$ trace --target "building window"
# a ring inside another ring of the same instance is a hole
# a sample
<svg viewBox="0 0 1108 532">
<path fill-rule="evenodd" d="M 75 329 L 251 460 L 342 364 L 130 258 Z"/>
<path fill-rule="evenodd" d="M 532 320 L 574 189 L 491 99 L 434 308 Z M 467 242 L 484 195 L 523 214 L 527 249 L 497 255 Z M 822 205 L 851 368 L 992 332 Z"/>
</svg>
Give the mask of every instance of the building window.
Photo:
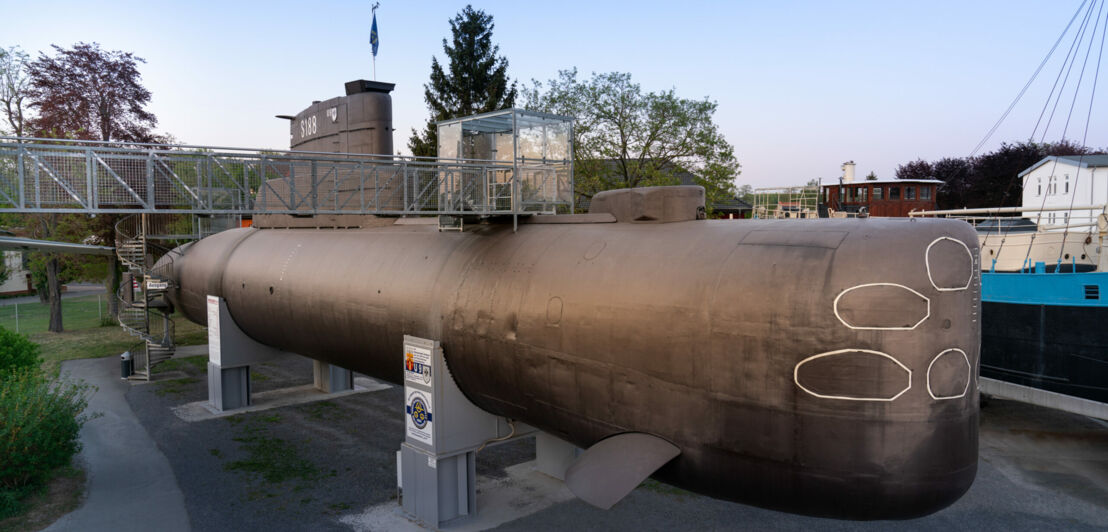
<svg viewBox="0 0 1108 532">
<path fill-rule="evenodd" d="M 1042 194 L 1042 186 L 1041 177 L 1037 177 L 1037 196 L 1041 196 Z"/>
<path fill-rule="evenodd" d="M 873 199 L 876 200 L 882 200 L 883 192 L 883 188 L 879 186 L 875 186 L 873 189 Z"/>
<path fill-rule="evenodd" d="M 925 186 L 920 188 L 920 200 L 931 200 L 931 194 L 932 186 Z"/>
<path fill-rule="evenodd" d="M 899 187 L 893 186 L 889 188 L 889 200 L 900 200 L 900 191 Z"/>
<path fill-rule="evenodd" d="M 825 192 L 825 197 L 824 201 L 826 205 L 831 203 L 831 189 L 826 187 Z"/>
<path fill-rule="evenodd" d="M 904 195 L 905 200 L 914 200 L 915 198 L 915 187 L 905 187 L 905 197 Z"/>
<path fill-rule="evenodd" d="M 859 201 L 864 203 L 867 202 L 868 190 L 868 189 L 863 187 L 858 189 L 859 195 L 860 193 Z"/>
<path fill-rule="evenodd" d="M 1064 186 L 1064 194 L 1068 194 L 1070 190 L 1069 175 L 1065 173 L 1064 177 L 1065 181 Z"/>
<path fill-rule="evenodd" d="M 1057 183 L 1056 176 L 1050 176 L 1048 182 L 1047 191 L 1048 195 L 1053 195 L 1057 194 Z"/>
</svg>

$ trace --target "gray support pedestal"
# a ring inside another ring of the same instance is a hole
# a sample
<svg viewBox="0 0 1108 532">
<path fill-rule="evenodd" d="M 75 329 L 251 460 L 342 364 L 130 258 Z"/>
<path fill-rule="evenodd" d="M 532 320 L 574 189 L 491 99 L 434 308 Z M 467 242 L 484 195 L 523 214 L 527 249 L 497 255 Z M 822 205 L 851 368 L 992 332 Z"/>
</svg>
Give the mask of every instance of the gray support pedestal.
<svg viewBox="0 0 1108 532">
<path fill-rule="evenodd" d="M 574 445 L 544 432 L 539 432 L 536 437 L 536 469 L 540 472 L 559 480 L 565 480 L 565 473 L 569 467 L 583 451 Z"/>
<path fill-rule="evenodd" d="M 245 407 L 250 405 L 250 389 L 249 366 L 227 368 L 223 368 L 208 361 L 208 381 L 209 401 L 212 406 L 220 411 L 232 410 Z"/>
<path fill-rule="evenodd" d="M 264 362 L 281 353 L 278 349 L 259 343 L 244 333 L 233 320 L 223 299 L 209 294 L 207 298 L 207 313 L 209 344 L 208 383 L 209 402 L 217 411 L 226 411 L 251 406 L 250 365 Z M 313 368 L 315 388 L 328 393 L 353 390 L 353 372 L 324 362 L 314 361 Z"/>
<path fill-rule="evenodd" d="M 472 404 L 459 390 L 446 365 L 441 347 L 437 341 L 405 336 L 404 343 L 405 421 L 406 439 L 398 453 L 398 480 L 400 484 L 402 508 L 406 513 L 436 528 L 456 519 L 476 513 L 476 484 L 475 461 L 477 449 L 488 444 L 534 433 L 536 429 L 517 422 L 513 429 L 507 420 L 484 411 Z"/>
<path fill-rule="evenodd" d="M 321 361 L 313 360 L 313 366 L 314 384 L 315 388 L 326 393 L 330 393 L 353 390 L 354 386 L 353 381 L 353 372 L 347 369 L 343 368 Z"/>
<path fill-rule="evenodd" d="M 405 512 L 437 527 L 451 520 L 475 514 L 477 510 L 476 501 L 476 452 L 472 450 L 449 456 L 437 456 L 406 442 L 401 444 L 400 458 L 401 462 L 402 485 L 410 487 L 401 500 Z"/>
</svg>

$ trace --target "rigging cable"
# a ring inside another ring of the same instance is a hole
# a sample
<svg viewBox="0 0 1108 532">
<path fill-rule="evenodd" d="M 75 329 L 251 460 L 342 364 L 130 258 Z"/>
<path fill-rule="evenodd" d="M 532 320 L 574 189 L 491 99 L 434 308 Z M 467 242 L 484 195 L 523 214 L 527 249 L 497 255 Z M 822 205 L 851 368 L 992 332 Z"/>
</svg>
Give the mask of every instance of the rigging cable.
<svg viewBox="0 0 1108 532">
<path fill-rule="evenodd" d="M 1071 100 L 1071 104 L 1066 116 L 1066 121 L 1059 139 L 1064 142 L 1076 103 L 1091 50 L 1100 21 L 1100 14 L 1103 9 L 1103 0 L 1101 0 L 1093 30 L 1089 42 L 1077 82 L 1074 89 L 1074 95 Z M 1058 163 L 1058 159 L 1055 155 L 1049 176 L 1047 194 L 1044 194 L 1040 209 L 1039 220 L 1041 220 L 1042 211 L 1045 207 L 1046 200 L 1052 187 L 1056 188 L 1057 182 L 1054 172 Z M 1033 245 L 1038 232 L 1032 234 L 1025 256 L 1024 263 L 1028 263 Z M 1088 17 L 1080 31 L 1082 43 L 1083 42 L 1088 20 Z M 1067 80 L 1069 76 L 1069 72 L 1076 60 L 1075 54 L 1066 73 Z M 1062 94 L 1062 90 L 1060 90 L 1055 105 L 1056 109 Z M 1090 12 L 1096 4 L 1095 0 L 1090 6 Z M 1064 240 L 1059 244 L 1063 249 L 1065 245 Z M 1046 130 L 1044 127 L 1043 135 L 1045 139 Z M 1062 81 L 1064 89 L 1066 79 Z M 1080 148 L 1084 149 L 1084 140 Z M 1051 119 L 1054 113 L 1052 109 Z M 1049 119 L 1047 126 L 1049 128 Z M 1080 44 L 1077 51 L 1079 52 Z M 1078 175 L 1080 170 L 1079 166 Z"/>
<path fill-rule="evenodd" d="M 1096 0 L 1090 5 L 1069 49 L 1048 96 L 1045 100 L 1041 111 L 1029 140 L 1033 141 L 1046 110 L 1050 105 L 1051 100 L 1055 98 L 1055 90 L 1058 89 L 1058 93 L 1057 97 L 1060 98 L 1066 82 L 1068 79 L 1069 72 L 1065 65 L 1069 64 L 1072 66 L 1071 62 L 1076 56 L 1075 49 L 1079 47 L 1080 38 L 1083 34 L 1084 30 L 1087 26 L 1089 18 L 1095 6 Z M 1057 99 L 1054 108 L 1044 127 L 1043 131 L 1044 137 L 1054 114 L 1054 110 L 1057 106 Z M 1060 79 L 1062 82 L 1062 88 L 1057 87 Z M 1061 79 L 1064 71 L 1066 74 L 1066 79 Z"/>
<path fill-rule="evenodd" d="M 1076 18 L 1088 0 L 1083 0 L 1081 4 L 1076 11 L 1049 51 L 1021 90 L 1010 104 L 1007 109 L 978 144 L 971 153 L 970 157 L 976 154 L 995 132 L 1022 98 L 1028 89 L 1040 73 L 1051 57 Z"/>
<path fill-rule="evenodd" d="M 1062 79 L 1062 89 L 1059 89 L 1057 97 L 1060 98 L 1065 85 L 1068 80 L 1070 70 L 1076 57 L 1076 50 L 1080 49 L 1079 43 L 1081 42 L 1097 0 L 1093 0 L 1089 5 L 1079 26 L 1063 61 L 1049 95 L 1045 101 L 1037 123 L 1029 139 L 1030 142 L 1034 142 L 1035 131 L 1037 131 L 1039 124 L 1046 109 L 1050 104 L 1051 99 L 1054 99 L 1055 93 L 1059 80 Z M 1078 8 L 1048 54 L 1044 61 L 1050 57 L 1057 46 L 1068 32 L 1073 22 L 1085 7 L 1087 1 L 1082 1 Z M 1007 239 L 1002 230 L 1001 225 L 1001 220 L 996 220 L 997 232 L 1001 239 L 1000 245 L 997 249 L 993 261 L 994 267 L 1002 252 Z M 999 203 L 1003 205 L 1007 199 L 1019 176 L 1017 175 L 1010 180 L 1007 187 L 1002 195 Z M 986 137 L 978 146 L 970 156 L 973 156 L 1000 125 L 998 122 Z M 1044 130 L 1044 134 L 1054 114 L 1053 109 Z M 1035 234 L 1032 234 L 1028 246 L 1032 245 L 1035 239 Z M 1041 210 L 1036 220 L 1036 226 L 1041 222 Z M 1025 256 L 1024 263 L 1026 264 L 1027 256 Z M 1046 195 L 1044 195 L 1044 206 Z M 1063 72 L 1066 74 L 1063 79 Z M 1055 107 L 1058 105 L 1056 100 Z M 988 236 L 985 237 L 987 242 Z"/>
<path fill-rule="evenodd" d="M 1098 81 L 1105 40 L 1105 34 L 1108 33 L 1108 19 L 1105 20 L 1106 24 L 1101 30 L 1101 39 L 1093 82 L 1090 94 L 1085 126 L 1081 144 L 1083 149 L 1086 145 L 1087 139 Z M 1069 212 L 1071 215 L 1066 218 L 1066 225 L 1063 232 L 1062 245 L 1059 250 L 1058 266 L 1060 267 L 1065 244 L 1073 211 L 1074 204 L 1077 193 L 1077 185 L 1079 181 L 1080 171 L 1085 155 L 1084 150 L 1079 158 L 1074 182 L 1073 193 L 1070 199 Z M 1096 29 L 1095 28 L 1090 43 L 1090 49 L 1091 51 L 1092 42 L 1095 38 Z M 1094 171 L 1090 167 L 1090 174 Z M 1098 10 L 1098 20 L 1100 13 Z"/>
</svg>

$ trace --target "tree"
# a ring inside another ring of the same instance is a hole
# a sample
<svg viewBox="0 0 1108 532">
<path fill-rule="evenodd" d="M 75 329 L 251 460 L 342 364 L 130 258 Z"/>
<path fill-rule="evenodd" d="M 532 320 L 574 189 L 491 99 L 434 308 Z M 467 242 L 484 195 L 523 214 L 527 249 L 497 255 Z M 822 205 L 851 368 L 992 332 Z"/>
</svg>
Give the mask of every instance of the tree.
<svg viewBox="0 0 1108 532">
<path fill-rule="evenodd" d="M 438 144 L 435 122 L 453 118 L 494 111 L 514 106 L 517 93 L 516 83 L 509 80 L 507 74 L 508 60 L 502 56 L 496 56 L 500 48 L 492 43 L 493 17 L 480 10 L 475 10 L 468 4 L 450 23 L 452 35 L 451 44 L 443 38 L 443 50 L 449 61 L 448 69 L 444 71 L 436 57 L 432 58 L 430 83 L 425 85 L 425 99 L 431 114 L 423 134 L 413 130 L 408 146 L 414 156 L 436 156 Z"/>
<path fill-rule="evenodd" d="M 967 206 L 967 196 L 968 186 L 973 174 L 973 165 L 972 160 L 965 158 L 954 158 L 948 157 L 932 163 L 932 176 L 936 179 L 943 181 L 939 188 L 937 196 L 937 207 L 942 210 Z"/>
<path fill-rule="evenodd" d="M 868 181 L 874 181 L 878 180 L 878 178 L 875 172 L 873 171 L 872 171 L 864 177 Z"/>
<path fill-rule="evenodd" d="M 895 171 L 895 175 L 896 179 L 932 179 L 934 175 L 934 169 L 930 163 L 922 159 L 919 159 L 902 165 L 898 165 Z"/>
<path fill-rule="evenodd" d="M 939 209 L 1017 206 L 1022 202 L 1022 187 L 1018 174 L 1047 156 L 1062 155 L 1099 154 L 1105 150 L 1094 150 L 1067 140 L 1054 143 L 1038 143 L 1030 141 L 1015 143 L 1003 143 L 996 150 L 971 158 L 945 158 L 933 163 L 918 160 L 897 167 L 897 178 L 920 178 L 919 168 L 930 168 L 930 177 L 944 181 L 939 190 L 938 205 Z"/>
<path fill-rule="evenodd" d="M 27 124 L 35 135 L 91 140 L 137 142 L 159 142 L 166 138 L 154 133 L 153 128 L 157 123 L 155 116 L 145 109 L 152 95 L 142 84 L 138 66 L 146 61 L 130 52 L 102 50 L 98 44 L 78 43 L 68 50 L 52 44 L 56 55 L 52 57 L 40 52 L 39 57 L 28 64 L 30 107 L 37 111 L 37 115 Z M 59 278 L 57 262 L 58 256 L 46 261 L 49 295 L 60 294 Z M 102 215 L 95 220 L 95 225 L 108 228 L 99 232 L 102 239 L 110 243 L 114 242 L 114 226 L 118 216 Z M 113 294 L 117 291 L 122 276 L 117 257 L 111 256 L 107 284 Z M 118 316 L 118 303 L 112 296 L 109 300 L 109 311 L 112 316 Z M 39 225 L 56 223 L 58 218 L 44 217 Z M 42 230 L 48 234 L 58 233 L 59 227 L 49 227 Z M 93 229 L 86 227 L 84 236 Z M 58 323 L 60 328 L 60 300 Z M 56 270 L 51 276 L 50 267 Z"/>
<path fill-rule="evenodd" d="M 752 186 L 749 184 L 744 184 L 739 186 L 736 193 L 736 197 L 748 203 L 752 201 L 754 191 Z"/>
<path fill-rule="evenodd" d="M 156 117 L 145 108 L 152 95 L 142 84 L 138 64 L 146 61 L 128 52 L 102 50 L 98 44 L 76 43 L 71 50 L 52 45 L 57 55 L 50 57 L 41 52 L 37 59 L 29 63 L 31 107 L 36 109 L 38 114 L 29 124 L 37 136 L 70 136 L 77 139 L 111 141 L 152 142 L 158 140 L 152 129 L 157 123 Z"/>
<path fill-rule="evenodd" d="M 575 194 L 588 199 L 598 192 L 616 188 L 677 184 L 683 171 L 693 174 L 695 181 L 706 188 L 708 206 L 734 194 L 734 180 L 740 172 L 733 148 L 723 137 L 713 119 L 718 104 L 708 99 L 692 100 L 678 97 L 674 90 L 644 93 L 628 73 L 593 74 L 587 81 L 578 81 L 576 69 L 559 71 L 559 77 L 544 84 L 536 80 L 526 94 L 526 108 L 575 117 L 574 136 Z"/>
<path fill-rule="evenodd" d="M 28 97 L 29 81 L 27 65 L 30 57 L 16 45 L 6 49 L 0 49 L 0 102 L 3 106 L 4 117 L 13 133 L 19 137 L 23 136 L 25 123 L 24 106 L 24 100 Z"/>
</svg>

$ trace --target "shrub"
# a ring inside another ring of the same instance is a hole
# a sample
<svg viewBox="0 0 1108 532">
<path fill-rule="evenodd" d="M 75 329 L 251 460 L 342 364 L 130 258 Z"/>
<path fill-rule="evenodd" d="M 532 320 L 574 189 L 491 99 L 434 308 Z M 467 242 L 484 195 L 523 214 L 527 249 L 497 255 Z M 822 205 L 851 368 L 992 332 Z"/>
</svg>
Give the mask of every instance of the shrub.
<svg viewBox="0 0 1108 532">
<path fill-rule="evenodd" d="M 14 370 L 29 368 L 38 368 L 42 361 L 39 352 L 40 346 L 32 342 L 24 335 L 16 333 L 0 327 L 0 375 L 5 375 Z"/>
<path fill-rule="evenodd" d="M 42 487 L 57 468 L 68 464 L 80 448 L 79 429 L 89 418 L 84 413 L 92 388 L 87 384 L 48 379 L 37 368 L 9 371 L 0 378 L 0 520 L 20 511 L 19 500 Z"/>
</svg>

